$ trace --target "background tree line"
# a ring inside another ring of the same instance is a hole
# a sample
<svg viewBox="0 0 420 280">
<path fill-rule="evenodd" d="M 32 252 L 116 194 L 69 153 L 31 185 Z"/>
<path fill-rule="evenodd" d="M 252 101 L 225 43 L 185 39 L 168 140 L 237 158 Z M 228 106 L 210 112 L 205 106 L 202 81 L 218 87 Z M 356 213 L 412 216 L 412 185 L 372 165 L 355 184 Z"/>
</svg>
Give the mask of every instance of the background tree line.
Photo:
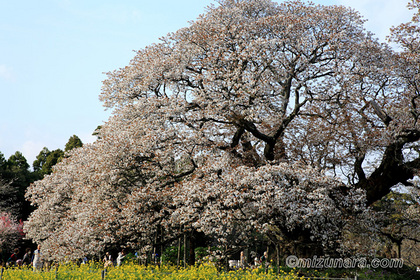
<svg viewBox="0 0 420 280">
<path fill-rule="evenodd" d="M 30 184 L 41 179 L 46 175 L 51 174 L 53 166 L 64 158 L 66 153 L 75 148 L 84 146 L 81 140 L 77 135 L 72 135 L 66 144 L 64 150 L 58 149 L 51 151 L 46 147 L 42 149 L 32 164 L 32 169 L 23 154 L 19 151 L 17 151 L 7 159 L 0 151 L 0 220 L 5 222 L 0 223 L 0 247 L 4 259 L 14 246 L 21 246 L 28 243 L 21 240 L 21 244 L 18 243 L 18 239 L 23 235 L 22 227 L 18 224 L 27 219 L 30 214 L 34 209 L 25 198 L 25 193 Z"/>
</svg>

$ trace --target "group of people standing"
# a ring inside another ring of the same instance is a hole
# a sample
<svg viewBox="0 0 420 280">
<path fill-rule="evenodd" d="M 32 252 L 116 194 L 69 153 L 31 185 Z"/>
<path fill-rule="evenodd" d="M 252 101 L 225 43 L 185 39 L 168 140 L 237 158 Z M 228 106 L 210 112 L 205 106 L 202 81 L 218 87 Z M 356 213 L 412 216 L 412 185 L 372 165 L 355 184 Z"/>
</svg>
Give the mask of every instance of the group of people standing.
<svg viewBox="0 0 420 280">
<path fill-rule="evenodd" d="M 20 252 L 18 248 L 16 248 L 7 260 L 6 265 L 9 266 L 19 266 L 17 267 L 25 266 L 32 266 L 34 271 L 41 271 L 43 267 L 44 263 L 41 250 L 41 246 L 39 244 L 34 252 L 29 248 L 26 249 L 23 258 L 19 258 L 19 254 Z M 115 261 L 115 264 L 113 258 L 109 252 L 106 253 L 103 259 L 104 265 L 105 268 L 110 267 L 115 265 L 119 266 L 123 263 L 126 258 L 127 254 L 125 249 L 122 249 L 118 254 L 118 256 Z"/>
<path fill-rule="evenodd" d="M 39 244 L 37 248 L 32 254 L 32 250 L 29 248 L 27 248 L 23 257 L 24 258 L 19 258 L 19 250 L 17 247 L 12 254 L 8 259 L 6 263 L 9 266 L 23 266 L 21 265 L 27 266 L 32 265 L 34 270 L 40 270 L 42 269 L 43 263 L 41 251 L 41 247 Z"/>
<path fill-rule="evenodd" d="M 19 266 L 17 267 L 26 266 L 32 266 L 34 271 L 41 271 L 43 267 L 44 263 L 41 250 L 41 246 L 39 244 L 34 252 L 29 248 L 26 249 L 23 258 L 19 258 L 19 254 L 20 252 L 18 248 L 16 248 L 7 260 L 6 265 L 9 266 Z M 115 264 L 113 258 L 109 252 L 106 253 L 103 259 L 104 265 L 105 268 L 110 267 L 115 265 L 120 266 L 125 260 L 127 256 L 126 250 L 122 249 L 118 254 L 118 256 L 115 261 Z"/>
<path fill-rule="evenodd" d="M 104 266 L 105 268 L 109 267 L 114 266 L 114 262 L 112 257 L 110 253 L 108 252 L 106 252 L 104 258 L 103 257 Z M 118 253 L 118 256 L 116 260 L 116 265 L 119 266 L 123 263 L 125 259 L 127 254 L 125 249 L 122 249 L 122 251 Z"/>
<path fill-rule="evenodd" d="M 12 254 L 8 259 L 6 263 L 7 266 L 28 266 L 32 265 L 34 271 L 41 271 L 43 267 L 44 263 L 41 250 L 41 246 L 39 244 L 33 254 L 31 248 L 27 248 L 23 257 L 24 258 L 19 258 L 19 250 L 17 247 Z M 105 268 L 110 267 L 115 265 L 119 266 L 123 263 L 126 258 L 127 254 L 125 249 L 122 249 L 118 254 L 118 256 L 115 261 L 115 264 L 113 258 L 109 252 L 106 253 L 103 259 L 104 265 Z"/>
</svg>

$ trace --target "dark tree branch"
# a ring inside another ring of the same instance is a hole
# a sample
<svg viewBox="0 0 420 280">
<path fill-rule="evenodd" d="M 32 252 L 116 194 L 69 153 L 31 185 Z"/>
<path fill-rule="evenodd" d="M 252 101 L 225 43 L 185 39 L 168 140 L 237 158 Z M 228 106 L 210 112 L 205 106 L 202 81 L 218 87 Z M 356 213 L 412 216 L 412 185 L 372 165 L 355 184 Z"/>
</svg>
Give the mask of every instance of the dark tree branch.
<svg viewBox="0 0 420 280">
<path fill-rule="evenodd" d="M 242 127 L 248 131 L 257 138 L 265 142 L 275 142 L 275 139 L 271 136 L 269 136 L 259 131 L 253 122 L 247 120 L 241 117 L 239 118 L 238 119 L 238 125 Z"/>
<path fill-rule="evenodd" d="M 392 187 L 399 183 L 406 183 L 409 179 L 413 178 L 420 168 L 420 159 L 405 163 L 403 161 L 403 153 L 402 151 L 405 144 L 414 142 L 420 140 L 420 130 L 405 130 L 398 135 L 395 139 L 395 141 L 386 147 L 380 166 L 373 172 L 369 178 L 359 180 L 356 186 L 365 189 L 367 193 L 367 204 L 370 205 L 379 200 L 390 192 Z"/>
<path fill-rule="evenodd" d="M 241 137 L 245 131 L 246 130 L 242 127 L 239 127 L 234 136 L 232 140 L 231 147 L 232 148 L 233 148 L 238 145 Z"/>
<path fill-rule="evenodd" d="M 356 174 L 357 174 L 359 181 L 361 180 L 365 180 L 366 178 L 365 172 L 364 171 L 362 167 L 363 162 L 365 158 L 365 154 L 359 156 L 357 156 L 354 165 L 354 169 Z"/>
<path fill-rule="evenodd" d="M 392 119 L 376 102 L 372 100 L 370 103 L 376 114 L 384 123 L 387 127 L 392 120 Z"/>
</svg>

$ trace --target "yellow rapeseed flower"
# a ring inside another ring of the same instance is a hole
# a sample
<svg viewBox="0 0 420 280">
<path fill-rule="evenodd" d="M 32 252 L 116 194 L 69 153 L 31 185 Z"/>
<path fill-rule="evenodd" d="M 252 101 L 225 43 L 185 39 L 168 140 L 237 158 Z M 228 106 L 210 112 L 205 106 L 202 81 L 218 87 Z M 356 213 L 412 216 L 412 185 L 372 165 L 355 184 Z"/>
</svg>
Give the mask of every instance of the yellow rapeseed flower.
<svg viewBox="0 0 420 280">
<path fill-rule="evenodd" d="M 276 279 L 287 280 L 292 280 L 301 279 L 294 270 L 288 273 L 282 270 L 277 273 L 270 269 L 266 272 L 262 269 L 258 268 L 250 269 L 242 269 L 231 271 L 218 271 L 214 264 L 204 263 L 197 266 L 193 266 L 185 268 L 178 268 L 174 266 L 163 265 L 159 267 L 154 265 L 144 266 L 138 265 L 133 263 L 124 265 L 120 267 L 108 267 L 105 272 L 102 263 L 91 262 L 79 266 L 71 262 L 67 262 L 43 271 L 35 272 L 31 269 L 26 267 L 22 268 L 9 268 L 4 271 L 4 279 L 41 280 L 68 279 L 79 279 L 86 280 L 101 279 L 101 274 L 106 273 L 106 280 L 128 279 L 126 280 L 145 279 L 150 280 L 154 279 L 173 280 L 187 279 L 212 280 L 218 279 L 233 280 L 272 280 Z"/>
</svg>

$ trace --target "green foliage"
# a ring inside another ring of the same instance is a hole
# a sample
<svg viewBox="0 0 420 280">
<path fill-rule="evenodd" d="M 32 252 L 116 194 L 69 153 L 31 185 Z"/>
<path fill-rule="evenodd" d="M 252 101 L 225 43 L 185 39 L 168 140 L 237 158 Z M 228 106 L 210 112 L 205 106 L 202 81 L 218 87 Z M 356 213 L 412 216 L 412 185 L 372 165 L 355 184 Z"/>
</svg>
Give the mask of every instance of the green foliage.
<svg viewBox="0 0 420 280">
<path fill-rule="evenodd" d="M 51 151 L 46 147 L 44 147 L 37 156 L 32 165 L 33 169 L 33 173 L 29 169 L 30 166 L 22 153 L 18 151 L 14 154 L 10 156 L 7 161 L 4 156 L 0 151 L 0 210 L 11 213 L 19 219 L 26 219 L 32 210 L 33 210 L 28 201 L 24 198 L 26 190 L 32 182 L 42 179 L 46 175 L 52 173 L 52 169 L 54 165 L 61 161 L 64 156 L 64 150 L 58 149 Z M 69 151 L 74 148 L 83 146 L 83 144 L 79 137 L 73 134 L 65 146 L 65 151 Z"/>
<path fill-rule="evenodd" d="M 33 163 L 33 168 L 34 172 L 40 172 L 43 166 L 46 162 L 48 155 L 51 153 L 47 147 L 44 147 L 40 152 L 36 158 L 36 159 Z"/>
<path fill-rule="evenodd" d="M 14 216 L 18 216 L 18 215 L 21 210 L 21 202 L 17 201 L 18 193 L 18 189 L 10 185 L 10 183 L 0 178 L 0 212 L 8 213 Z"/>
<path fill-rule="evenodd" d="M 162 260 L 163 264 L 174 265 L 178 264 L 177 263 L 178 255 L 178 246 L 168 246 L 170 247 L 166 247 L 166 248 L 162 254 Z M 198 263 L 203 263 L 208 261 L 208 257 L 210 254 L 209 248 L 207 247 L 198 247 L 193 251 L 195 251 L 196 261 Z M 180 264 L 183 265 L 184 248 L 183 244 L 181 247 L 180 254 Z M 211 247 L 211 251 L 215 251 L 219 249 L 220 248 L 215 247 Z"/>
<path fill-rule="evenodd" d="M 178 254 L 178 246 L 169 246 L 163 251 L 162 256 L 162 261 L 164 264 L 175 265 L 177 264 Z M 179 261 L 183 260 L 184 248 L 184 246 L 181 246 L 181 250 L 180 255 L 181 260 Z"/>
<path fill-rule="evenodd" d="M 45 174 L 42 169 L 46 162 L 48 157 L 51 152 L 48 148 L 44 147 L 37 156 L 35 161 L 34 161 L 32 165 L 33 167 L 33 171 L 34 181 L 39 180 L 41 180 L 44 176 Z"/>
<path fill-rule="evenodd" d="M 17 151 L 14 155 L 10 156 L 7 162 L 10 179 L 12 179 L 15 184 L 16 185 L 20 186 L 24 186 L 26 184 L 30 181 L 30 177 L 29 164 L 28 164 L 26 159 L 21 152 Z"/>
<path fill-rule="evenodd" d="M 125 257 L 123 263 L 126 264 L 136 264 L 137 260 L 137 258 L 135 254 L 131 252 L 129 252 Z"/>
<path fill-rule="evenodd" d="M 377 222 L 380 227 L 381 234 L 397 245 L 400 252 L 402 242 L 405 238 L 414 241 L 420 241 L 420 220 L 417 214 L 419 211 L 420 205 L 409 193 L 392 192 L 373 205 L 374 210 L 381 215 Z"/>
<path fill-rule="evenodd" d="M 73 136 L 72 135 L 68 141 L 65 146 L 65 150 L 63 151 L 67 152 L 71 151 L 73 149 L 78 147 L 82 147 L 83 145 L 82 141 L 81 140 L 78 136 L 74 135 Z"/>
<path fill-rule="evenodd" d="M 373 205 L 373 209 L 377 211 L 377 212 L 381 212 L 385 214 L 392 220 L 396 221 L 403 218 L 404 211 L 408 206 L 412 205 L 416 205 L 417 203 L 410 194 L 397 192 L 392 191 L 384 197 L 379 201 Z"/>
<path fill-rule="evenodd" d="M 52 169 L 54 165 L 61 161 L 64 156 L 64 152 L 60 149 L 57 149 L 51 152 L 50 152 L 46 159 L 46 160 L 41 169 L 41 173 L 44 175 L 53 173 L 52 172 Z"/>
<path fill-rule="evenodd" d="M 7 167 L 7 162 L 3 154 L 0 151 L 0 178 L 5 178 L 5 175 Z"/>
<path fill-rule="evenodd" d="M 29 165 L 26 159 L 21 152 L 17 151 L 17 152 L 8 158 L 7 162 L 3 162 L 3 169 L 0 173 L 2 177 L 4 183 L 4 187 L 2 191 L 2 197 L 0 197 L 3 201 L 7 201 L 8 206 L 12 205 L 15 210 L 11 213 L 19 219 L 26 219 L 30 212 L 31 208 L 29 202 L 26 201 L 25 196 L 25 192 L 27 187 L 33 182 L 33 178 L 32 174 L 29 169 Z"/>
<path fill-rule="evenodd" d="M 20 219 L 26 219 L 32 210 L 33 210 L 29 203 L 24 197 L 27 187 L 33 182 L 41 179 L 46 175 L 52 173 L 52 169 L 54 165 L 61 161 L 64 156 L 64 150 L 58 149 L 51 151 L 46 147 L 44 147 L 37 156 L 32 165 L 33 169 L 33 173 L 29 169 L 30 166 L 22 153 L 18 151 L 14 154 L 10 156 L 7 161 L 4 156 L 0 151 L 0 210 L 3 211 L 8 212 Z M 69 151 L 77 147 L 81 147 L 83 144 L 79 137 L 72 135 L 65 147 L 65 151 Z"/>
<path fill-rule="evenodd" d="M 62 160 L 66 152 L 70 151 L 75 148 L 84 146 L 81 140 L 78 136 L 74 135 L 69 138 L 69 139 L 65 146 L 65 150 L 58 149 L 51 151 L 46 147 L 43 148 L 38 155 L 33 163 L 33 167 L 35 180 L 40 180 L 46 175 L 51 174 L 53 166 Z"/>
<path fill-rule="evenodd" d="M 100 131 L 102 127 L 101 125 L 98 125 L 94 132 L 93 131 L 92 135 L 98 137 L 96 138 L 100 139 Z"/>
<path fill-rule="evenodd" d="M 207 256 L 209 255 L 209 251 L 207 247 L 197 247 L 195 250 L 195 254 L 197 259 L 202 259 Z"/>
</svg>

